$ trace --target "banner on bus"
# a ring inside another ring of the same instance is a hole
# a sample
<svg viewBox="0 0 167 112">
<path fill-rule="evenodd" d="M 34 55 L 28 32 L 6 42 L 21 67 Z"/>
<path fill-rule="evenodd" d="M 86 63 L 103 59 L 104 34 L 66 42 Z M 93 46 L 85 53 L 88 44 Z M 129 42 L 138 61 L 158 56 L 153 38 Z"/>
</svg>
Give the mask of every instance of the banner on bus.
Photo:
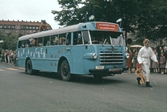
<svg viewBox="0 0 167 112">
<path fill-rule="evenodd" d="M 116 31 L 117 33 L 118 29 L 118 25 L 116 24 L 103 23 L 102 21 L 101 23 L 99 22 L 95 24 L 97 25 L 96 26 L 98 30 L 107 30 Z"/>
</svg>

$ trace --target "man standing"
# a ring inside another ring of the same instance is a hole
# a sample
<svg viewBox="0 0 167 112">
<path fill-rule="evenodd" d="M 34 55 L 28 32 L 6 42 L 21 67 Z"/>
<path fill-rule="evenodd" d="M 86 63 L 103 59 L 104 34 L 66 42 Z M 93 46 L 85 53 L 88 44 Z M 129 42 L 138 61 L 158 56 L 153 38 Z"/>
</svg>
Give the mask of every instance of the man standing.
<svg viewBox="0 0 167 112">
<path fill-rule="evenodd" d="M 150 72 L 150 58 L 155 62 L 158 64 L 158 60 L 157 60 L 156 56 L 151 47 L 149 47 L 150 43 L 151 42 L 147 39 L 146 38 L 143 42 L 144 45 L 139 51 L 137 59 L 139 64 L 140 64 L 144 72 L 143 74 L 145 75 L 146 79 L 146 87 L 152 87 L 150 84 L 149 80 Z M 140 84 L 140 80 L 141 80 L 138 76 L 137 81 L 138 79 L 138 84 Z"/>
</svg>

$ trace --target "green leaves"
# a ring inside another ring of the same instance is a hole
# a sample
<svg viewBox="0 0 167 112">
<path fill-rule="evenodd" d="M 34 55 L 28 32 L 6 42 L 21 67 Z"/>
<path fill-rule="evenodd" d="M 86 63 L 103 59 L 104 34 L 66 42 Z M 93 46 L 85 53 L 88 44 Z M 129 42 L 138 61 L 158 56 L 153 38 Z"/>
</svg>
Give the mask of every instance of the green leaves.
<svg viewBox="0 0 167 112">
<path fill-rule="evenodd" d="M 126 35 L 127 33 L 128 32 L 133 33 L 137 36 L 134 37 L 144 38 L 146 37 L 150 39 L 154 40 L 157 38 L 162 38 L 167 37 L 167 34 L 165 29 L 167 29 L 167 2 L 163 0 L 158 0 L 160 1 L 154 0 L 112 0 L 112 2 L 107 2 L 104 0 L 60 0 L 58 1 L 61 6 L 62 10 L 54 12 L 56 21 L 60 22 L 59 24 L 64 26 L 76 24 L 81 22 L 85 22 L 89 21 L 89 17 L 94 14 L 94 20 L 97 21 L 101 21 L 116 22 L 117 18 L 122 18 L 122 21 L 121 26 L 125 32 Z"/>
<path fill-rule="evenodd" d="M 0 48 L 14 50 L 16 50 L 16 45 L 18 37 L 18 35 L 12 34 L 11 33 L 7 34 L 2 30 L 0 30 L 0 40 L 3 40 L 4 42 L 0 44 Z"/>
</svg>

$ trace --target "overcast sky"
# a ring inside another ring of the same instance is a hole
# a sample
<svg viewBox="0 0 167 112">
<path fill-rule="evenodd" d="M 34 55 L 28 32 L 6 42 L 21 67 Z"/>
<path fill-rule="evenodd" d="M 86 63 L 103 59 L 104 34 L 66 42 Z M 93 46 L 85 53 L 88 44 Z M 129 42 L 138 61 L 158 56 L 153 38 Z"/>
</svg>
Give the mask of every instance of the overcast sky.
<svg viewBox="0 0 167 112">
<path fill-rule="evenodd" d="M 16 20 L 33 21 L 37 21 L 46 20 L 47 23 L 50 24 L 53 29 L 55 29 L 59 28 L 58 23 L 54 20 L 54 16 L 56 16 L 51 13 L 52 10 L 60 10 L 60 6 L 58 5 L 57 0 L 0 0 L 0 20 L 13 20 L 18 21 Z"/>
</svg>

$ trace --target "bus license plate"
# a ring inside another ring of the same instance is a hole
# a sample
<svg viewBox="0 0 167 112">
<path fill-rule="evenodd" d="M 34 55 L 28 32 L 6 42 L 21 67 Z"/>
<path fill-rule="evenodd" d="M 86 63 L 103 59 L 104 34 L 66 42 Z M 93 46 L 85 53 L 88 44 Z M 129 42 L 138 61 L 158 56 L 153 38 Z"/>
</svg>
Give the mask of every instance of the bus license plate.
<svg viewBox="0 0 167 112">
<path fill-rule="evenodd" d="M 96 69 L 104 69 L 104 66 L 96 66 Z"/>
</svg>

